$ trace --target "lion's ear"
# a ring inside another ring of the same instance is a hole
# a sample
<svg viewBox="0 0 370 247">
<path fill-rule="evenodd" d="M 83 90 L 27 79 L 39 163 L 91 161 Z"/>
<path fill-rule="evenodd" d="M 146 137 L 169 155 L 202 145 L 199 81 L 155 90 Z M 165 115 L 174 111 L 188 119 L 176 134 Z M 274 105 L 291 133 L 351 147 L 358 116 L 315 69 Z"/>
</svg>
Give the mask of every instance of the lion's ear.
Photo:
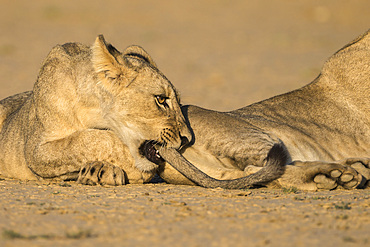
<svg viewBox="0 0 370 247">
<path fill-rule="evenodd" d="M 99 35 L 96 39 L 94 44 L 92 47 L 92 60 L 93 66 L 100 79 L 106 79 L 113 80 L 119 77 L 124 73 L 123 71 L 125 62 L 123 58 L 121 53 L 115 48 L 111 45 L 106 43 L 105 39 L 104 39 L 103 35 Z"/>
<path fill-rule="evenodd" d="M 126 49 L 123 53 L 124 56 L 134 57 L 135 58 L 143 60 L 148 63 L 155 67 L 157 67 L 156 63 L 154 61 L 151 57 L 142 47 L 136 45 L 132 45 L 126 48 Z"/>
</svg>

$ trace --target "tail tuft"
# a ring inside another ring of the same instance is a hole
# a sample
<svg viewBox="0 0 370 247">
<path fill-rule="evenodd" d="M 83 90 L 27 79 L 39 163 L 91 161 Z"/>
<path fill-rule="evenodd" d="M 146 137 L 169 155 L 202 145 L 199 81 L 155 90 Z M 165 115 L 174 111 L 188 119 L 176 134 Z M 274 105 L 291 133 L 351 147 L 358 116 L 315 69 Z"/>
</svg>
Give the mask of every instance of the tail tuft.
<svg viewBox="0 0 370 247">
<path fill-rule="evenodd" d="M 285 171 L 285 165 L 287 164 L 289 157 L 286 148 L 283 143 L 275 143 L 268 153 L 266 160 L 266 168 L 272 173 L 280 177 Z"/>
</svg>

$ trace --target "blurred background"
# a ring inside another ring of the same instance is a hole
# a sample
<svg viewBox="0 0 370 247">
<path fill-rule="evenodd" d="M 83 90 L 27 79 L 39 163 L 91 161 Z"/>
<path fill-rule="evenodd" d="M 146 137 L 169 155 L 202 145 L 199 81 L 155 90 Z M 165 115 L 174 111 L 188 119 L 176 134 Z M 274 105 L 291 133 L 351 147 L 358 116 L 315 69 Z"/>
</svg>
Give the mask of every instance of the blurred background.
<svg viewBox="0 0 370 247">
<path fill-rule="evenodd" d="M 69 42 L 79 42 L 91 45 L 98 34 L 104 34 L 107 41 L 120 50 L 132 44 L 142 45 L 151 55 L 161 70 L 179 90 L 184 104 L 194 104 L 217 110 L 231 110 L 307 84 L 315 78 L 325 60 L 337 50 L 356 37 L 370 28 L 370 1 L 366 0 L 234 0 L 160 1 L 138 0 L 108 0 L 104 1 L 84 0 L 67 1 L 47 0 L 1 0 L 0 19 L 0 98 L 31 89 L 36 79 L 41 63 L 54 45 Z"/>
</svg>

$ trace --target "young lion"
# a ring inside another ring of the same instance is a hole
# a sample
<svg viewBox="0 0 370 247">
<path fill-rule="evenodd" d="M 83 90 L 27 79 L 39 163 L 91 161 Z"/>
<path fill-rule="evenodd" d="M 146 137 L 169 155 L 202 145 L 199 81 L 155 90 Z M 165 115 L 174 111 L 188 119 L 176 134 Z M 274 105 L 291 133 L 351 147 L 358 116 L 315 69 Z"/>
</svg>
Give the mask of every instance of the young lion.
<svg viewBox="0 0 370 247">
<path fill-rule="evenodd" d="M 92 48 L 75 42 L 54 47 L 45 60 L 41 68 L 32 92 L 27 92 L 13 96 L 0 101 L 0 174 L 7 177 L 32 180 L 57 178 L 78 181 L 85 184 L 106 184 L 119 185 L 127 183 L 141 183 L 151 180 L 158 166 L 147 160 L 140 152 L 140 148 L 148 139 L 176 149 L 181 146 L 181 137 L 190 138 L 190 133 L 180 109 L 178 94 L 173 86 L 158 69 L 150 56 L 140 46 L 130 46 L 122 54 L 106 42 L 102 36 L 98 36 Z M 152 155 L 156 155 L 153 149 Z"/>
<path fill-rule="evenodd" d="M 77 43 L 70 43 L 54 47 L 42 65 L 37 81 L 32 92 L 27 92 L 10 97 L 0 101 L 0 172 L 2 176 L 24 179 L 53 179 L 76 180 L 83 184 L 98 184 L 120 185 L 128 183 L 142 183 L 151 180 L 158 166 L 154 162 L 161 160 L 153 146 L 154 143 L 167 148 L 180 148 L 184 140 L 191 140 L 191 135 L 180 108 L 178 94 L 173 86 L 159 70 L 153 60 L 140 46 L 130 46 L 122 54 L 104 41 L 103 36 L 99 36 L 91 48 Z M 266 169 L 242 179 L 246 186 L 271 181 L 281 176 L 285 163 L 276 152 L 272 152 Z"/>
<path fill-rule="evenodd" d="M 231 183 L 237 186 L 229 186 L 230 181 L 221 182 L 210 178 L 223 179 L 234 179 L 259 170 L 264 166 L 266 158 L 272 147 L 278 144 L 286 146 L 284 153 L 288 156 L 286 170 L 283 176 L 274 183 L 280 186 L 293 186 L 304 190 L 333 189 L 338 187 L 351 188 L 369 186 L 370 173 L 370 30 L 334 54 L 325 64 L 319 76 L 310 84 L 302 88 L 234 111 L 221 113 L 194 106 L 184 106 L 182 110 L 193 133 L 192 143 L 180 151 L 187 160 L 174 150 L 159 149 L 161 156 L 185 176 L 183 176 L 166 163 L 161 167 L 160 176 L 170 183 L 187 184 L 191 183 L 186 177 L 195 183 L 207 187 L 239 188 L 240 184 Z"/>
</svg>

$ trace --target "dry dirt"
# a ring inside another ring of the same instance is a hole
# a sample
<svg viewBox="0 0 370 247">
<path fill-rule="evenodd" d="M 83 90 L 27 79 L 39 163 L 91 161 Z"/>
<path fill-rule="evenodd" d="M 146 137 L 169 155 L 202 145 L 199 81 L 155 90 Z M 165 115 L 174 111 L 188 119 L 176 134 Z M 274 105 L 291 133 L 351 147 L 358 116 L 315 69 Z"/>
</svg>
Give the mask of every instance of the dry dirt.
<svg viewBox="0 0 370 247">
<path fill-rule="evenodd" d="M 301 86 L 313 80 L 326 58 L 358 35 L 370 28 L 370 2 L 366 0 L 325 0 L 321 1 L 303 0 L 275 0 L 245 1 L 241 0 L 167 1 L 93 1 L 89 0 L 71 1 L 42 0 L 34 1 L 20 1 L 1 0 L 0 17 L 0 98 L 31 89 L 43 59 L 54 45 L 74 41 L 91 44 L 100 32 L 120 50 L 133 43 L 143 46 L 153 57 L 161 69 L 181 92 L 184 104 L 194 104 L 217 110 L 231 110 Z M 92 187 L 60 182 L 56 183 L 24 182 L 6 179 L 0 181 L 0 246 L 195 246 L 370 246 L 370 190 L 305 192 L 292 189 L 276 190 L 259 189 L 243 191 L 232 191 L 186 186 L 177 186 L 160 183 L 114 187 Z"/>
</svg>

